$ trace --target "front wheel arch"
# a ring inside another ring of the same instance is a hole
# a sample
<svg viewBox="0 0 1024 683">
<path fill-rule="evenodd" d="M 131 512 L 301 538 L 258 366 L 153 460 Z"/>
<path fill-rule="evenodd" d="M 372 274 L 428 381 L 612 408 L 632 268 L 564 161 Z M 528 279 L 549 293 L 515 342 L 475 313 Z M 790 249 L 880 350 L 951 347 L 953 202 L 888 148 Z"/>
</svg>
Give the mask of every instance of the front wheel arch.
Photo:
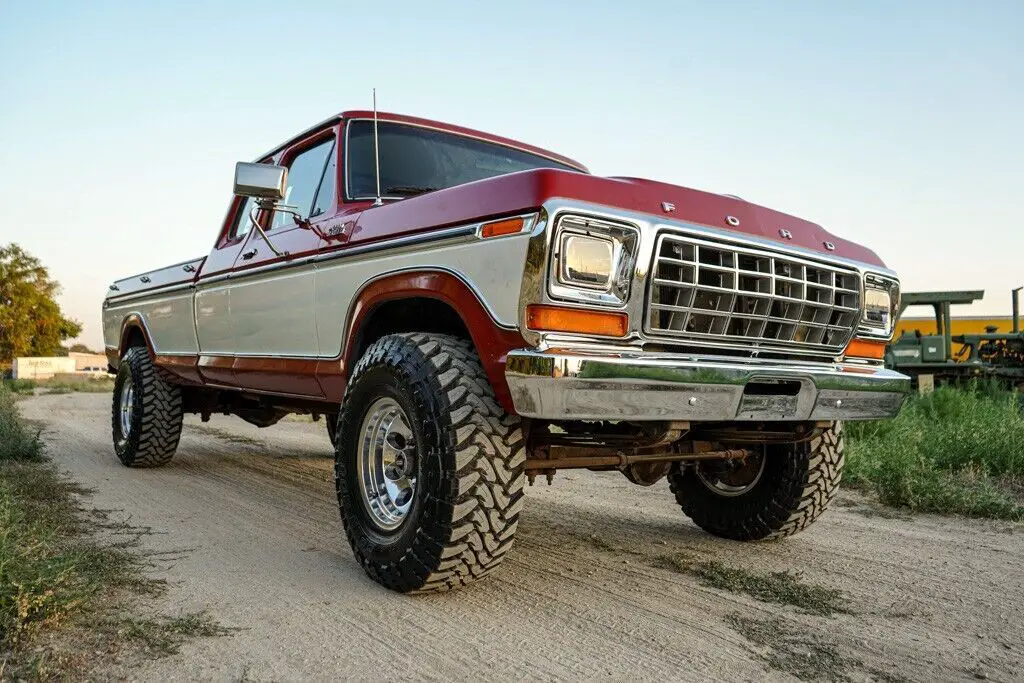
<svg viewBox="0 0 1024 683">
<path fill-rule="evenodd" d="M 381 307 L 400 301 L 428 301 L 430 306 L 442 306 L 453 314 L 460 325 L 451 325 L 446 329 L 432 330 L 429 322 L 426 328 L 408 320 L 389 328 L 384 334 L 393 334 L 432 331 L 465 339 L 470 343 L 477 354 L 498 402 L 505 411 L 514 414 L 514 407 L 505 377 L 505 359 L 509 351 L 528 345 L 517 329 L 504 327 L 497 322 L 471 286 L 457 274 L 444 270 L 417 270 L 382 275 L 364 284 L 354 297 L 347 316 L 342 353 L 342 366 L 346 375 L 351 376 L 352 369 L 372 342 L 367 341 L 366 324 L 374 314 L 386 310 Z"/>
</svg>

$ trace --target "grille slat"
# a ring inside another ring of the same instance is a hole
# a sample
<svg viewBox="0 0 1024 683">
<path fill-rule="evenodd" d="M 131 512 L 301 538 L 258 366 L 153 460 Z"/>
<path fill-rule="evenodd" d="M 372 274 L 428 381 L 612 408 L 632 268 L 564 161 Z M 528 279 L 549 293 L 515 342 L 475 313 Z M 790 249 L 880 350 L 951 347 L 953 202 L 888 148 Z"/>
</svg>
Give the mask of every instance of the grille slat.
<svg viewBox="0 0 1024 683">
<path fill-rule="evenodd" d="M 647 294 L 646 331 L 649 335 L 704 339 L 713 338 L 734 343 L 775 345 L 817 351 L 841 351 L 853 335 L 860 314 L 860 276 L 855 270 L 808 261 L 751 247 L 742 247 L 674 234 L 662 234 L 658 240 L 651 271 L 653 275 Z"/>
</svg>

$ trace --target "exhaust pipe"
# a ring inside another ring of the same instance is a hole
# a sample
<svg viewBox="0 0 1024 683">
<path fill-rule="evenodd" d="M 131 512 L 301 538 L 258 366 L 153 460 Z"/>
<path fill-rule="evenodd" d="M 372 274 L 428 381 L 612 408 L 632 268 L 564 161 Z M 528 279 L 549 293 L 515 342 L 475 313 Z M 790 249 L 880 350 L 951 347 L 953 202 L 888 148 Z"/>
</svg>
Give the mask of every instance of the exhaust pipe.
<svg viewBox="0 0 1024 683">
<path fill-rule="evenodd" d="M 1017 287 L 1019 288 L 1010 291 L 1010 296 L 1013 301 L 1014 311 L 1014 335 L 1021 331 L 1021 310 L 1020 306 L 1021 300 L 1021 291 L 1024 287 Z"/>
</svg>

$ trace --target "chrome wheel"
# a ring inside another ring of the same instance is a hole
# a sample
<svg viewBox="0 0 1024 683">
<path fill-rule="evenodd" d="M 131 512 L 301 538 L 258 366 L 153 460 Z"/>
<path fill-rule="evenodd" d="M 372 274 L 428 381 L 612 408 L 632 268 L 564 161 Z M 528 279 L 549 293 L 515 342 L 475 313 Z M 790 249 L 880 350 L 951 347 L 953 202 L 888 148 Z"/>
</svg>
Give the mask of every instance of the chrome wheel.
<svg viewBox="0 0 1024 683">
<path fill-rule="evenodd" d="M 126 438 L 130 435 L 131 431 L 134 401 L 134 388 L 130 378 L 124 382 L 121 390 L 120 401 L 120 424 L 122 437 Z"/>
<path fill-rule="evenodd" d="M 416 486 L 415 467 L 416 449 L 413 435 L 406 413 L 393 398 L 380 398 L 369 407 L 362 421 L 358 446 L 357 463 L 362 500 L 373 522 L 383 531 L 392 531 L 398 528 L 406 517 L 412 504 Z"/>
<path fill-rule="evenodd" d="M 701 462 L 695 467 L 698 478 L 705 486 L 716 494 L 729 497 L 742 495 L 756 486 L 762 476 L 765 466 L 766 455 L 763 452 L 751 455 L 740 461 L 712 462 Z"/>
</svg>

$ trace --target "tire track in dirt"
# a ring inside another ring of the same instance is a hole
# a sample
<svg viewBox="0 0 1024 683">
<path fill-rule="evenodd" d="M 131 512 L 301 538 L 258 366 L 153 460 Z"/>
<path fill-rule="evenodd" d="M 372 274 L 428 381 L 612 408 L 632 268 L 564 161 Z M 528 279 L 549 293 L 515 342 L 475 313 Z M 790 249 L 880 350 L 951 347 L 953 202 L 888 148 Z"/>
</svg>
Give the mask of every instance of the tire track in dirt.
<svg viewBox="0 0 1024 683">
<path fill-rule="evenodd" d="M 765 622 L 779 616 L 811 637 L 825 639 L 851 661 L 850 676 L 882 672 L 917 680 L 968 678 L 980 670 L 996 681 L 1020 676 L 1024 635 L 1024 545 L 1020 530 L 1005 524 L 926 516 L 868 516 L 873 508 L 849 493 L 810 530 L 780 543 L 740 544 L 709 538 L 685 520 L 664 483 L 642 490 L 615 474 L 566 473 L 551 486 L 529 487 L 517 543 L 502 569 L 479 585 L 450 595 L 409 598 L 389 593 L 367 579 L 353 559 L 341 527 L 334 497 L 329 443 L 322 423 L 287 421 L 263 431 L 232 418 L 214 417 L 209 426 L 187 417 L 179 452 L 167 467 L 146 472 L 119 466 L 110 445 L 109 396 L 69 394 L 34 397 L 21 403 L 25 417 L 45 422 L 50 456 L 80 482 L 97 490 L 93 502 L 156 532 L 143 540 L 146 549 L 178 558 L 163 571 L 171 585 L 166 606 L 170 611 L 208 609 L 225 625 L 243 629 L 230 636 L 191 642 L 172 658 L 153 661 L 140 671 L 110 673 L 148 679 L 243 678 L 291 680 L 342 677 L 493 679 L 522 678 L 669 678 L 682 680 L 788 678 L 765 665 L 772 648 L 747 641 L 728 621 L 733 613 Z M 807 581 L 842 589 L 853 613 L 821 618 L 701 585 L 694 577 L 650 565 L 659 555 L 681 553 L 759 572 L 800 570 Z"/>
</svg>

